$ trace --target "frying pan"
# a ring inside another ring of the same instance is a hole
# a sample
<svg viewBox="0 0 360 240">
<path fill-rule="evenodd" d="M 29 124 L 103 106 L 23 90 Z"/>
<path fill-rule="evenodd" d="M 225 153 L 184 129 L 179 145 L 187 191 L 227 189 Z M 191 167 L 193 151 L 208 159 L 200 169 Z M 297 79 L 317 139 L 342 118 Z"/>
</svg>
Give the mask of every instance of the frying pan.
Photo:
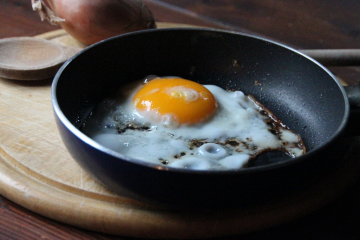
<svg viewBox="0 0 360 240">
<path fill-rule="evenodd" d="M 117 193 L 160 206 L 179 208 L 211 208 L 234 207 L 246 204 L 253 204 L 275 198 L 309 185 L 328 172 L 338 167 L 342 162 L 342 156 L 346 149 L 343 142 L 350 112 L 350 104 L 345 90 L 334 76 L 322 65 L 300 52 L 283 45 L 258 37 L 233 32 L 209 29 L 177 29 L 148 30 L 121 35 L 95 44 L 78 53 L 64 64 L 55 76 L 52 88 L 52 100 L 58 128 L 65 145 L 75 160 L 94 177 Z M 98 102 L 126 84 L 149 75 L 168 76 L 177 76 L 205 84 L 213 84 L 226 89 L 240 90 L 247 94 L 251 94 L 267 107 L 288 126 L 302 136 L 307 150 L 305 155 L 293 159 L 278 153 L 264 154 L 244 169 L 223 171 L 200 171 L 162 167 L 125 156 L 100 145 L 86 136 L 79 130 L 83 122 Z"/>
</svg>

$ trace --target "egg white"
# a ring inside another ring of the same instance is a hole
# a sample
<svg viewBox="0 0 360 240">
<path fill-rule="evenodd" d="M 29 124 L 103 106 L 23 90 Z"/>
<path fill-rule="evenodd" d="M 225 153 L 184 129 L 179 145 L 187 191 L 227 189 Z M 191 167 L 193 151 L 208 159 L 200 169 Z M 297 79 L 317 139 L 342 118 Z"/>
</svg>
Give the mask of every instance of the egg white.
<svg viewBox="0 0 360 240">
<path fill-rule="evenodd" d="M 106 99 L 97 105 L 81 130 L 101 145 L 130 157 L 153 163 L 176 168 L 186 168 L 198 170 L 215 170 L 238 169 L 246 166 L 249 160 L 262 151 L 281 149 L 294 157 L 302 155 L 304 151 L 300 144 L 301 138 L 290 130 L 281 128 L 278 135 L 274 135 L 265 120 L 269 117 L 261 114 L 259 106 L 241 91 L 230 92 L 213 85 L 204 85 L 213 94 L 217 101 L 217 108 L 214 114 L 204 122 L 189 126 L 185 125 L 179 126 L 171 115 L 156 117 L 148 115 L 157 113 L 137 112 L 132 102 L 133 97 L 141 85 L 135 84 L 122 89 L 114 96 Z"/>
</svg>

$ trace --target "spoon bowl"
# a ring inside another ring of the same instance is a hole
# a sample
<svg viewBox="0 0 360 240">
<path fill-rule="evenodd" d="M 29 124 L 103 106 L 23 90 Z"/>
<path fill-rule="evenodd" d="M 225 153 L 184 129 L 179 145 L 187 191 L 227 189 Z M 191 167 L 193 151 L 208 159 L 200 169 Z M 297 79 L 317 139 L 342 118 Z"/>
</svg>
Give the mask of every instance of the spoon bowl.
<svg viewBox="0 0 360 240">
<path fill-rule="evenodd" d="M 76 53 L 80 51 L 80 48 L 66 46 L 51 42 L 51 41 L 43 39 L 30 37 L 16 37 L 12 38 L 0 39 L 0 77 L 17 80 L 39 80 L 53 77 L 64 62 Z"/>
</svg>

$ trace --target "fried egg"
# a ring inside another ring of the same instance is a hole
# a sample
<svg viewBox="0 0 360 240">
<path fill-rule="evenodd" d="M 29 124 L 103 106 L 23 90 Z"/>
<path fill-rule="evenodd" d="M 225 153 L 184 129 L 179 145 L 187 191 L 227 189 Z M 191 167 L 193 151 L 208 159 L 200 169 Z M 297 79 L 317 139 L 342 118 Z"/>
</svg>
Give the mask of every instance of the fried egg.
<svg viewBox="0 0 360 240">
<path fill-rule="evenodd" d="M 198 170 L 216 170 L 239 169 L 247 166 L 248 162 L 266 151 L 282 151 L 293 157 L 298 157 L 306 152 L 301 137 L 290 129 L 279 120 L 265 107 L 251 96 L 246 96 L 242 91 L 227 91 L 217 86 L 211 85 L 202 85 L 192 81 L 176 77 L 148 77 L 143 81 L 123 87 L 113 96 L 102 101 L 96 106 L 83 126 L 82 131 L 95 141 L 108 148 L 130 157 L 166 167 L 182 168 Z"/>
</svg>

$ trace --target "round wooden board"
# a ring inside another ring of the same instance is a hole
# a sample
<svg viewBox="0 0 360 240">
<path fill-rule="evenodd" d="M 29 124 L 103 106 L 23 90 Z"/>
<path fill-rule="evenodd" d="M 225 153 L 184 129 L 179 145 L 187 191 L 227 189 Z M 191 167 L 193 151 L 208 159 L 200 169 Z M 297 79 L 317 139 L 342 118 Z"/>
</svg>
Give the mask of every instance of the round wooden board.
<svg viewBox="0 0 360 240">
<path fill-rule="evenodd" d="M 271 202 L 264 204 L 225 211 L 178 211 L 156 207 L 122 196 L 116 195 L 91 177 L 79 167 L 66 150 L 58 133 L 53 115 L 50 92 L 51 80 L 35 81 L 13 81 L 0 78 L 0 194 L 20 205 L 43 216 L 71 225 L 95 231 L 125 236 L 148 238 L 205 238 L 239 234 L 271 227 L 297 218 L 313 211 L 334 199 L 356 181 L 360 166 L 360 160 L 355 156 L 360 156 L 359 140 L 351 141 L 352 147 L 345 157 L 347 161 L 341 168 L 310 187 Z M 37 36 L 59 43 L 71 46 L 84 47 L 83 45 L 68 35 L 62 29 Z M 174 24 L 158 23 L 158 27 L 169 27 L 188 26 Z"/>
</svg>

